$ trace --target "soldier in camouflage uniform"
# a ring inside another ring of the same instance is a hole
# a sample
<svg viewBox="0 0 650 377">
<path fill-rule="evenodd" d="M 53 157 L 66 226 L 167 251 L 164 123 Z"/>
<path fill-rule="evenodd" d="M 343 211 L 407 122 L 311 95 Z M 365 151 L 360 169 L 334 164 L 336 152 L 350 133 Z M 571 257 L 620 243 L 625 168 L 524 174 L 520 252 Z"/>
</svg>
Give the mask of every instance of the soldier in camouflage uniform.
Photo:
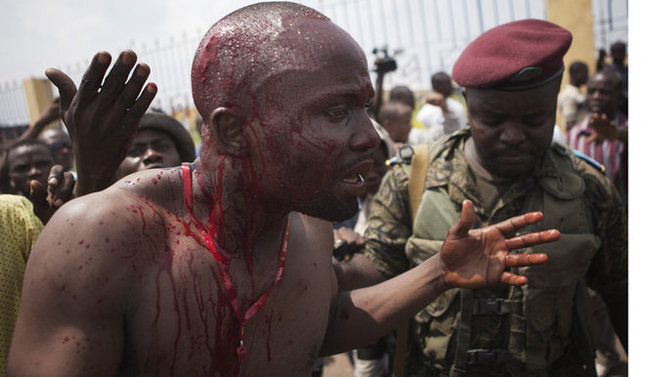
<svg viewBox="0 0 650 377">
<path fill-rule="evenodd" d="M 339 273 L 345 287 L 359 286 L 371 281 L 393 277 L 417 265 L 439 252 L 449 229 L 457 221 L 463 200 L 470 199 L 476 206 L 476 227 L 495 223 L 519 213 L 540 210 L 546 215 L 543 222 L 524 230 L 553 227 L 560 230 L 563 238 L 545 247 L 550 261 L 545 265 L 516 269 L 512 272 L 528 275 L 529 284 L 525 287 L 498 286 L 476 289 L 451 289 L 410 320 L 406 376 L 595 376 L 593 342 L 586 324 L 589 311 L 586 294 L 588 286 L 600 293 L 607 304 L 616 331 L 627 348 L 627 222 L 620 197 L 606 176 L 589 161 L 577 156 L 569 149 L 552 141 L 557 96 L 563 68 L 562 57 L 571 43 L 570 32 L 545 21 L 525 20 L 500 26 L 483 34 L 465 50 L 454 67 L 454 80 L 465 87 L 471 126 L 429 146 L 425 186 L 417 214 L 412 221 L 408 188 L 411 167 L 408 159 L 397 165 L 387 174 L 373 204 L 363 256 L 355 258 Z M 518 250 L 523 253 L 533 252 L 535 247 Z"/>
</svg>

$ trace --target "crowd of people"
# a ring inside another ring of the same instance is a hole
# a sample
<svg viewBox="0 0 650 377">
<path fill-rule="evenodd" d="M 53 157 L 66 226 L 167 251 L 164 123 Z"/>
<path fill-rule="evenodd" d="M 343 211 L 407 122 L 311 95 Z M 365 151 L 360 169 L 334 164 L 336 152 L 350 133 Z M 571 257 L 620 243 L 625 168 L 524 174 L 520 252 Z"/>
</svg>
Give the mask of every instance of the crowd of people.
<svg viewBox="0 0 650 377">
<path fill-rule="evenodd" d="M 627 326 L 627 75 L 625 44 L 612 44 L 610 65 L 601 53 L 594 75 L 585 62 L 571 62 L 567 70 L 569 82 L 560 93 L 565 55 L 573 40 L 570 31 L 541 19 L 515 21 L 489 29 L 466 47 L 450 71 L 431 75 L 431 92 L 419 99 L 406 85 L 395 86 L 383 101 L 383 69 L 373 89 L 364 52 L 348 34 L 317 11 L 294 3 L 261 3 L 237 10 L 212 25 L 198 47 L 192 68 L 192 93 L 201 121 L 201 147 L 198 152 L 188 130 L 172 116 L 149 109 L 158 88 L 147 80 L 150 68 L 131 51 L 123 51 L 114 62 L 107 52 L 96 53 L 78 88 L 64 72 L 50 68 L 45 72 L 60 94 L 24 134 L 4 147 L 0 178 L 0 263 L 0 365 L 8 376 L 162 375 L 223 376 L 318 376 L 323 372 L 319 357 L 350 350 L 356 377 L 414 376 L 445 377 L 626 376 Z"/>
</svg>

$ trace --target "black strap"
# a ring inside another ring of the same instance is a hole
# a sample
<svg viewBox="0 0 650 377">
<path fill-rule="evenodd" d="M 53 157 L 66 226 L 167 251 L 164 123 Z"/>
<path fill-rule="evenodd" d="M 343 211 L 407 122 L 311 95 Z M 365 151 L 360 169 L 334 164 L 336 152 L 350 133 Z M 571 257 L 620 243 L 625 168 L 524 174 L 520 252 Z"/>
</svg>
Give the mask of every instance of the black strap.
<svg viewBox="0 0 650 377">
<path fill-rule="evenodd" d="M 507 350 L 499 349 L 473 349 L 467 351 L 467 365 L 478 366 L 484 366 L 493 367 L 498 365 L 508 360 L 509 356 L 509 352 Z"/>
<path fill-rule="evenodd" d="M 511 313 L 512 309 L 513 300 L 508 300 L 500 298 L 474 298 L 474 308 L 473 315 L 499 315 Z"/>
<path fill-rule="evenodd" d="M 467 372 L 466 369 L 468 358 L 467 352 L 469 347 L 471 331 L 471 322 L 474 305 L 473 290 L 469 289 L 461 289 L 460 314 L 458 330 L 456 341 L 455 359 L 450 371 L 450 377 L 458 377 L 462 376 Z"/>
</svg>

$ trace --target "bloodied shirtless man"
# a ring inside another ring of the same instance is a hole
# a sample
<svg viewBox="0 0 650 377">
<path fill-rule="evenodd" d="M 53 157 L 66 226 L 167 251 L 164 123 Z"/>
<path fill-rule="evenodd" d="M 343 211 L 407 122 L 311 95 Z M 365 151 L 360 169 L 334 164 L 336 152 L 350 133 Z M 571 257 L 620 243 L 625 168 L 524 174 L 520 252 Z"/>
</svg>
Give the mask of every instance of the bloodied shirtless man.
<svg viewBox="0 0 650 377">
<path fill-rule="evenodd" d="M 357 197 L 364 193 L 363 175 L 372 168 L 371 151 L 380 143 L 364 107 L 374 97 L 364 53 L 348 34 L 313 9 L 290 3 L 264 3 L 244 8 L 223 18 L 208 31 L 196 52 L 192 74 L 194 101 L 204 120 L 201 155 L 193 164 L 165 170 L 147 170 L 130 175 L 105 190 L 74 199 L 59 210 L 40 236 L 28 264 L 22 302 L 8 367 L 9 376 L 306 376 L 318 354 L 329 354 L 371 343 L 451 287 L 475 287 L 498 283 L 525 285 L 526 278 L 506 271 L 508 267 L 545 262 L 546 254 L 509 255 L 507 251 L 558 239 L 559 232 L 551 230 L 508 238 L 516 229 L 541 220 L 541 213 L 529 213 L 486 228 L 471 229 L 474 217 L 472 203 L 465 202 L 459 223 L 451 230 L 441 253 L 401 276 L 376 286 L 340 294 L 331 261 L 333 239 L 330 221 L 347 219 L 357 211 Z M 133 88 L 143 84 L 149 69 L 138 64 L 130 81 L 123 84 L 136 61 L 133 52 L 122 53 L 100 88 L 110 57 L 102 51 L 94 59 L 74 99 L 68 99 L 75 87 L 60 70 L 48 74 L 61 90 L 64 119 L 78 129 L 87 115 L 122 106 L 124 118 L 114 117 L 116 123 L 128 129 L 156 90 L 149 84 L 137 100 Z"/>
</svg>

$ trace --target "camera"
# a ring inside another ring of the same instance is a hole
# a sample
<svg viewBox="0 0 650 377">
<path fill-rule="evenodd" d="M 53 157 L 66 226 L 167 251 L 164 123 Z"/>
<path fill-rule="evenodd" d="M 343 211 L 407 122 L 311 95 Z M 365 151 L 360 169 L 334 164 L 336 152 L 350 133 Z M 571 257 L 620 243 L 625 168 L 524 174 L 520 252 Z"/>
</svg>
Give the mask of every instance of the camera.
<svg viewBox="0 0 650 377">
<path fill-rule="evenodd" d="M 374 64 L 373 71 L 374 71 L 380 74 L 395 71 L 397 68 L 397 63 L 394 57 L 389 55 L 387 46 L 382 48 L 374 48 L 372 51 L 376 58 Z"/>
</svg>

